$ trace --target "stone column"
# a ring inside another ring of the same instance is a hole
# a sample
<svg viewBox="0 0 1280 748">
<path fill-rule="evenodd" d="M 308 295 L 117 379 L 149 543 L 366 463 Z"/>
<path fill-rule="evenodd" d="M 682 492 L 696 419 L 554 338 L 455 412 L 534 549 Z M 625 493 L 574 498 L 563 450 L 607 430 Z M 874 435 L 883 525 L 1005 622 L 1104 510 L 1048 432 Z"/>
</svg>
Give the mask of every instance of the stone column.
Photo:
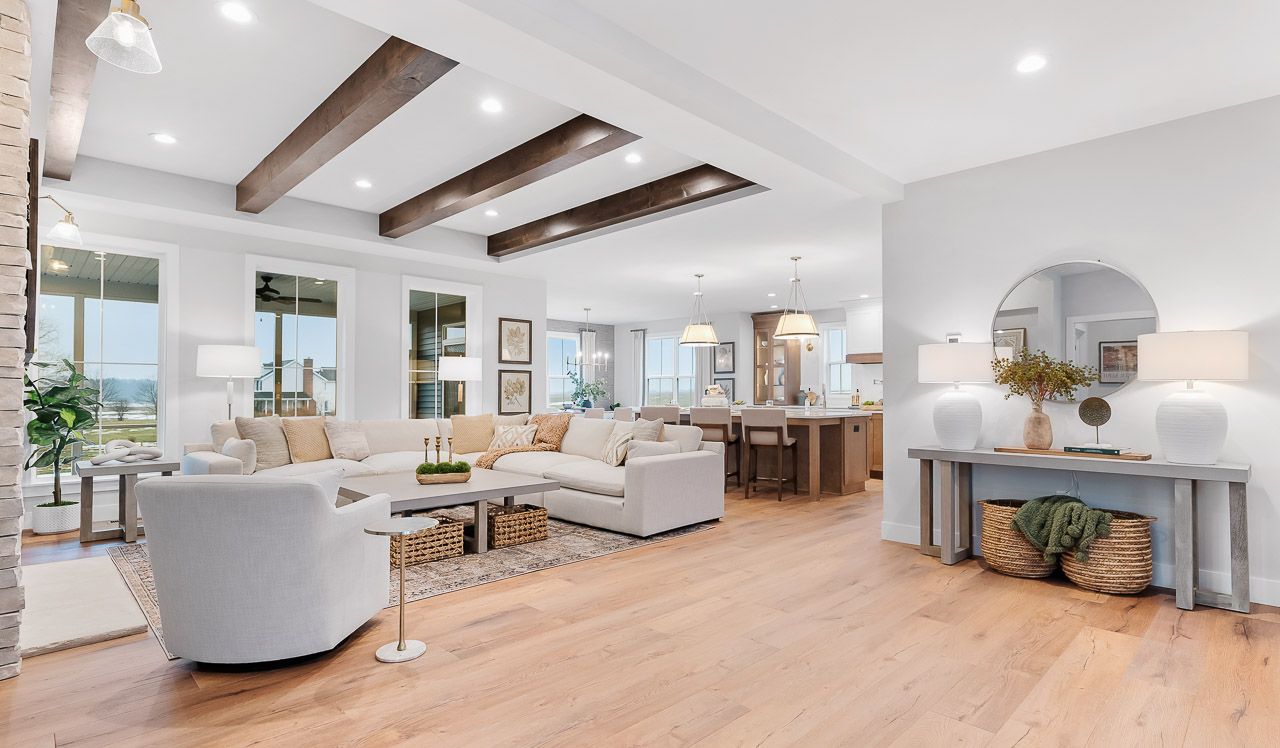
<svg viewBox="0 0 1280 748">
<path fill-rule="evenodd" d="M 18 631 L 24 599 L 19 562 L 23 510 L 21 484 L 23 455 L 22 375 L 25 359 L 26 270 L 29 260 L 27 240 L 30 86 L 30 26 L 26 0 L 0 0 L 0 679 L 16 676 L 20 671 Z"/>
</svg>

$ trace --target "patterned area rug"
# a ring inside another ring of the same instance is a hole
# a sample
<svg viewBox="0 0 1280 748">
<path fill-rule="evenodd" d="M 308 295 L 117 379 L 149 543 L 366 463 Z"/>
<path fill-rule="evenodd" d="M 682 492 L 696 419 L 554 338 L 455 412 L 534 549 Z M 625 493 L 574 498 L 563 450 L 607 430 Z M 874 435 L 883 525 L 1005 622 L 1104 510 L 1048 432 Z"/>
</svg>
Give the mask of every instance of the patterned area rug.
<svg viewBox="0 0 1280 748">
<path fill-rule="evenodd" d="M 645 538 L 639 538 L 551 519 L 548 523 L 548 536 L 546 540 L 412 566 L 406 568 L 406 603 L 462 589 L 644 546 L 712 528 L 714 522 L 702 523 Z M 176 659 L 165 646 L 148 549 L 144 542 L 108 548 L 108 553 L 143 611 L 150 626 L 169 659 Z M 389 575 L 389 608 L 398 604 L 398 570 L 393 567 Z M 471 515 L 469 507 L 432 513 L 450 515 L 460 519 Z"/>
</svg>

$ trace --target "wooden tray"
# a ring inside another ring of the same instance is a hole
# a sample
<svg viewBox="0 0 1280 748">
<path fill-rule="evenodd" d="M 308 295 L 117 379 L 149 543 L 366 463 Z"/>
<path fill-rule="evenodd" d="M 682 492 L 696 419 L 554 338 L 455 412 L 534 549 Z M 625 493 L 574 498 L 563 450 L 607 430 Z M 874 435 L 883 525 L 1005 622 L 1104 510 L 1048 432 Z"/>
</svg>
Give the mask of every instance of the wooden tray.
<svg viewBox="0 0 1280 748">
<path fill-rule="evenodd" d="M 994 451 L 1004 453 L 1029 454 L 1086 458 L 1131 461 L 1148 461 L 1152 459 L 1152 455 L 1147 453 L 1128 453 L 1116 455 L 1089 453 L 1070 452 L 1060 449 L 1039 450 L 1035 449 L 1008 447 L 995 447 Z"/>
<path fill-rule="evenodd" d="M 470 481 L 471 471 L 463 473 L 423 474 L 415 474 L 418 484 L 425 485 L 459 483 Z"/>
</svg>

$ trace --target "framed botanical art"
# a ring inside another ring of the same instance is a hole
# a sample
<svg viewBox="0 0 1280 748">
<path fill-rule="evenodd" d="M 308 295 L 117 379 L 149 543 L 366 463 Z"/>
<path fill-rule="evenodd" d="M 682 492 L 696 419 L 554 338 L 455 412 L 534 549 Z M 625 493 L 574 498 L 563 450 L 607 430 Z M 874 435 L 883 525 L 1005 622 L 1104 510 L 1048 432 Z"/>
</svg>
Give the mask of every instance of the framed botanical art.
<svg viewBox="0 0 1280 748">
<path fill-rule="evenodd" d="M 499 318 L 499 338 L 500 344 L 499 363 L 508 364 L 532 364 L 532 321 L 507 318 Z"/>
<path fill-rule="evenodd" d="M 1138 366 L 1138 349 L 1137 340 L 1131 341 L 1106 341 L 1098 343 L 1099 349 L 1098 359 L 1099 365 L 1099 382 L 1103 384 L 1122 384 L 1136 379 Z"/>
<path fill-rule="evenodd" d="M 730 377 L 731 378 L 717 378 L 713 379 L 713 384 L 718 385 L 724 390 L 728 399 L 731 403 L 736 399 L 735 388 L 735 379 Z"/>
<path fill-rule="evenodd" d="M 993 331 L 993 344 L 996 349 L 1003 348 L 1012 348 L 1015 358 L 1026 345 L 1026 328 L 1008 328 Z"/>
<path fill-rule="evenodd" d="M 499 397 L 498 415 L 531 413 L 531 393 L 532 375 L 531 371 L 513 370 L 499 370 L 498 375 Z"/>
<path fill-rule="evenodd" d="M 734 342 L 720 343 L 714 347 L 713 356 L 713 374 L 732 374 L 735 370 L 735 346 Z"/>
</svg>

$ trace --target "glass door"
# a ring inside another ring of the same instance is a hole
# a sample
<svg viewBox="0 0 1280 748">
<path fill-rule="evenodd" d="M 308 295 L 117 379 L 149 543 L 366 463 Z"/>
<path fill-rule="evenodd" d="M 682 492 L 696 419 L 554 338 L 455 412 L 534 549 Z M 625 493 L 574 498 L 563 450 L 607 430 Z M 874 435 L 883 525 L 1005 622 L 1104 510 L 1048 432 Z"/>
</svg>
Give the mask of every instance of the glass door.
<svg viewBox="0 0 1280 748">
<path fill-rule="evenodd" d="M 466 300 L 465 296 L 427 291 L 409 290 L 409 385 L 410 389 L 409 414 L 411 418 L 447 418 L 455 414 L 465 414 L 465 382 L 440 381 L 437 376 L 439 358 L 443 356 L 466 356 Z"/>
</svg>

